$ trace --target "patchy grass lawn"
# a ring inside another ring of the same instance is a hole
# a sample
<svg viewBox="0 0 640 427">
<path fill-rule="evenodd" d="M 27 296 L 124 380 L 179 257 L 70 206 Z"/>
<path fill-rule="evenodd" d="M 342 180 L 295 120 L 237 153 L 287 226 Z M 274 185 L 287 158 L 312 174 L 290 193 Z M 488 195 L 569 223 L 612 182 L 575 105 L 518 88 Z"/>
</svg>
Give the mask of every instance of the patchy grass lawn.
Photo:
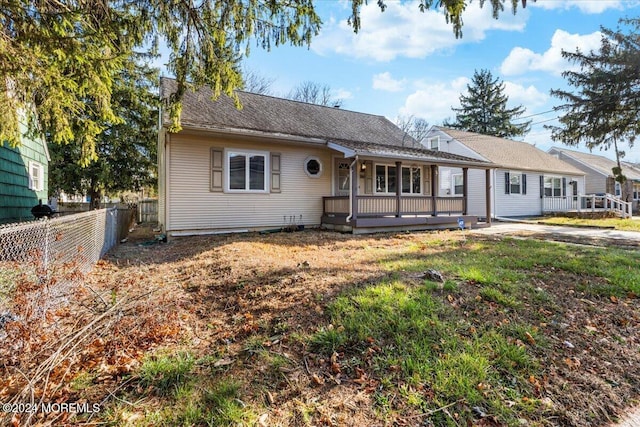
<svg viewBox="0 0 640 427">
<path fill-rule="evenodd" d="M 75 422 L 100 422 L 113 425 L 168 426 L 215 425 L 328 426 L 415 425 L 539 425 L 594 426 L 607 424 L 638 396 L 640 389 L 640 311 L 640 253 L 611 247 L 604 249 L 531 240 L 474 236 L 448 232 L 355 236 L 316 231 L 259 235 L 257 234 L 184 238 L 165 244 L 144 245 L 133 237 L 100 263 L 67 315 L 55 314 L 67 332 L 98 318 L 111 319 L 85 339 L 46 379 L 50 384 L 35 390 L 49 400 L 100 403 L 101 412 L 69 418 Z M 25 391 L 20 359 L 0 368 L 0 400 L 8 401 Z M 33 419 L 43 423 L 56 415 L 41 415 Z"/>
<path fill-rule="evenodd" d="M 617 230 L 630 231 L 640 231 L 640 220 L 616 218 L 607 218 L 595 219 L 581 218 L 559 217 L 547 217 L 538 221 L 541 223 L 552 225 L 558 225 L 588 227 L 593 227 L 612 228 Z"/>
</svg>

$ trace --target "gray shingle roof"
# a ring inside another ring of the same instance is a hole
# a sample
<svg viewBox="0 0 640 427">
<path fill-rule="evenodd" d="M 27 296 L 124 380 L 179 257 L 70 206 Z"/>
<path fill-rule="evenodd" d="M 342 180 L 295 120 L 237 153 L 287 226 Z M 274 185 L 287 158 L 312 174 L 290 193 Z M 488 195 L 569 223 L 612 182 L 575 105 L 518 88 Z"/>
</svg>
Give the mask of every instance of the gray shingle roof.
<svg viewBox="0 0 640 427">
<path fill-rule="evenodd" d="M 577 175 L 584 175 L 584 172 L 550 154 L 543 151 L 528 143 L 515 141 L 503 138 L 442 127 L 436 128 L 463 144 L 486 159 L 504 168 L 536 171 Z"/>
<path fill-rule="evenodd" d="M 353 151 L 357 154 L 386 157 L 407 158 L 471 164 L 488 164 L 474 159 L 428 150 L 417 141 L 383 116 L 362 113 L 240 91 L 236 91 L 243 107 L 240 111 L 235 106 L 233 100 L 225 95 L 221 95 L 215 102 L 211 100 L 212 92 L 209 88 L 205 87 L 196 92 L 188 91 L 184 95 L 181 121 L 183 128 L 202 128 L 221 131 L 251 131 L 261 135 L 281 136 L 316 139 L 337 144 Z M 160 96 L 166 98 L 177 90 L 176 80 L 162 77 L 160 85 Z M 162 117 L 164 126 L 170 124 L 169 115 L 165 112 Z"/>
<path fill-rule="evenodd" d="M 552 147 L 552 150 L 564 153 L 566 155 L 590 167 L 606 176 L 613 176 L 612 170 L 617 164 L 615 161 L 602 156 L 590 153 L 585 153 L 558 147 Z M 635 180 L 640 180 L 640 171 L 632 165 L 622 162 L 622 172 L 628 179 Z"/>
<path fill-rule="evenodd" d="M 463 166 L 471 163 L 475 165 L 482 164 L 489 166 L 495 166 L 490 163 L 450 153 L 436 151 L 420 148 L 403 147 L 346 141 L 335 141 L 335 144 L 348 149 L 361 156 L 393 158 L 412 160 L 431 161 Z"/>
<path fill-rule="evenodd" d="M 196 92 L 187 91 L 184 96 L 181 121 L 184 128 L 192 126 L 226 129 L 237 129 L 250 130 L 277 135 L 285 135 L 328 140 L 337 140 L 356 141 L 421 148 L 421 144 L 401 130 L 385 117 L 295 101 L 240 91 L 236 91 L 243 107 L 240 111 L 235 107 L 233 100 L 225 95 L 221 95 L 215 102 L 211 101 L 212 93 L 209 88 L 205 87 Z M 164 78 L 161 81 L 161 96 L 166 97 L 177 89 L 175 80 Z M 168 124 L 169 116 L 165 114 L 163 123 Z"/>
</svg>

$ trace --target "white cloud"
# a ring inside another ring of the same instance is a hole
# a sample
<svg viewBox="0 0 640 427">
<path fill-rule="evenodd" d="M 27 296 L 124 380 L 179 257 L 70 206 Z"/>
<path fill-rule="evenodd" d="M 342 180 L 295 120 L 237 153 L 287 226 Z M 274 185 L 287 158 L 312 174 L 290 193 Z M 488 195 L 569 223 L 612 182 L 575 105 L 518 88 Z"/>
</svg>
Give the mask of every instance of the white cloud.
<svg viewBox="0 0 640 427">
<path fill-rule="evenodd" d="M 434 84 L 418 83 L 416 91 L 406 97 L 404 106 L 399 110 L 399 116 L 413 116 L 426 119 L 431 124 L 437 124 L 446 119 L 455 119 L 455 113 L 451 109 L 460 107 L 459 99 L 461 94 L 466 94 L 470 78 L 460 77 L 448 82 L 441 82 Z M 548 96 L 533 86 L 524 86 L 511 82 L 504 82 L 505 93 L 509 98 L 508 107 L 523 105 L 526 109 L 525 115 L 533 114 L 536 110 L 547 102 Z"/>
<path fill-rule="evenodd" d="M 341 100 L 345 100 L 352 99 L 353 97 L 353 93 L 346 89 L 340 88 L 336 90 L 335 89 L 333 96 L 337 99 Z"/>
<path fill-rule="evenodd" d="M 406 79 L 399 80 L 393 79 L 389 72 L 384 72 L 373 76 L 373 80 L 372 85 L 373 89 L 385 91 L 390 92 L 398 92 L 404 90 Z"/>
<path fill-rule="evenodd" d="M 561 1 L 555 0 L 538 0 L 534 2 L 527 3 L 527 7 L 536 7 L 548 10 L 555 9 L 570 10 L 568 9 L 576 8 L 586 14 L 598 14 L 610 9 L 622 10 L 624 8 L 621 0 L 609 0 L 605 1 L 601 0 L 565 0 Z"/>
<path fill-rule="evenodd" d="M 500 70 L 503 75 L 516 75 L 523 74 L 530 71 L 541 71 L 548 72 L 555 75 L 559 75 L 564 71 L 572 68 L 572 64 L 563 58 L 561 54 L 562 50 L 573 52 L 578 48 L 583 52 L 588 52 L 592 50 L 597 50 L 600 46 L 602 33 L 596 32 L 587 35 L 571 34 L 562 30 L 556 30 L 551 41 L 551 47 L 543 53 L 536 53 L 529 49 L 518 47 L 512 49 L 510 53 L 501 65 Z"/>
<path fill-rule="evenodd" d="M 432 84 L 418 84 L 418 89 L 407 97 L 404 105 L 400 110 L 399 115 L 404 116 L 413 116 L 423 118 L 433 125 L 441 122 L 445 119 L 454 117 L 455 115 L 450 108 L 455 107 L 460 107 L 459 98 L 462 93 L 466 92 L 466 88 L 470 80 L 464 76 L 448 82 Z"/>
<path fill-rule="evenodd" d="M 505 89 L 504 93 L 507 95 L 509 100 L 508 105 L 510 107 L 521 105 L 525 106 L 526 110 L 525 115 L 531 114 L 536 108 L 542 106 L 548 101 L 549 97 L 548 95 L 540 91 L 532 85 L 526 87 L 512 82 L 505 81 L 504 84 Z"/>
<path fill-rule="evenodd" d="M 428 10 L 423 13 L 419 12 L 418 2 L 414 0 L 405 2 L 387 2 L 385 11 L 381 12 L 376 2 L 371 1 L 360 9 L 362 26 L 358 34 L 354 34 L 352 29 L 345 20 L 337 21 L 331 19 L 324 26 L 319 36 L 314 39 L 311 48 L 319 54 L 337 53 L 358 58 L 370 58 L 376 61 L 390 61 L 398 57 L 423 58 L 437 51 L 445 51 L 461 43 L 477 42 L 483 40 L 487 31 L 493 30 L 514 31 L 522 31 L 529 15 L 527 9 L 519 9 L 515 16 L 505 10 L 498 20 L 491 18 L 491 9 L 488 4 L 481 9 L 478 2 L 470 3 L 463 15 L 464 24 L 462 40 L 455 38 L 450 24 L 446 23 L 442 10 L 438 8 Z"/>
</svg>

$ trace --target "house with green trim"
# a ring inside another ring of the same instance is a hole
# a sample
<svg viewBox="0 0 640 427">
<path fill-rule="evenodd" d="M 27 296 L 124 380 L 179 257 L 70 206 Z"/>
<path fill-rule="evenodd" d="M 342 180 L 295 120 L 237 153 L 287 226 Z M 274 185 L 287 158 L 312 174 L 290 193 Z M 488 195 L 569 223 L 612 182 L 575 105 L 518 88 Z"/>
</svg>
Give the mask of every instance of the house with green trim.
<svg viewBox="0 0 640 427">
<path fill-rule="evenodd" d="M 23 136 L 21 144 L 13 148 L 7 143 L 0 142 L 0 224 L 30 220 L 34 218 L 31 212 L 32 207 L 38 204 L 41 199 L 43 203 L 47 203 L 48 191 L 48 166 L 50 158 L 46 142 L 41 138 L 31 138 Z"/>
</svg>

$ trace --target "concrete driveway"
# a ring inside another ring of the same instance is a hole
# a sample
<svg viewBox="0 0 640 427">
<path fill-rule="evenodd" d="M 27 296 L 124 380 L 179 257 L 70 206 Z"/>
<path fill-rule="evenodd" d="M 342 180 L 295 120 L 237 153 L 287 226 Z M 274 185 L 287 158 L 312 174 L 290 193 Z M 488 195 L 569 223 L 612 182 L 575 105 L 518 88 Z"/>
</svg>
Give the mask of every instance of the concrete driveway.
<svg viewBox="0 0 640 427">
<path fill-rule="evenodd" d="M 491 227 L 477 229 L 468 231 L 475 234 L 494 235 L 509 235 L 523 237 L 529 237 L 542 239 L 584 244 L 608 246 L 613 245 L 624 247 L 640 247 L 640 232 L 630 231 L 623 231 L 590 227 L 577 227 L 539 224 L 534 222 L 499 222 L 492 222 Z"/>
</svg>

